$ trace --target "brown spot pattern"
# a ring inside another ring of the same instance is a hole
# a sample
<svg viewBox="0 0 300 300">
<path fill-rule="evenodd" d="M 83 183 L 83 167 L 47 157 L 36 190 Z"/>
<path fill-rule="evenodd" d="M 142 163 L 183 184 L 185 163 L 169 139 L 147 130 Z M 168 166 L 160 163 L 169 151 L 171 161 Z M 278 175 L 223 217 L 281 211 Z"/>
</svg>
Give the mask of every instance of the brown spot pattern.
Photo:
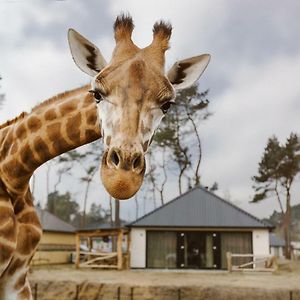
<svg viewBox="0 0 300 300">
<path fill-rule="evenodd" d="M 17 138 L 21 140 L 21 141 L 25 139 L 27 135 L 26 129 L 24 125 L 25 124 L 21 124 L 17 127 L 16 132 L 16 134 Z"/>
<path fill-rule="evenodd" d="M 96 131 L 90 129 L 86 129 L 85 132 L 86 141 L 87 143 L 97 140 L 99 138 L 100 138 L 99 132 L 98 134 Z"/>
<path fill-rule="evenodd" d="M 39 228 L 41 228 L 41 225 L 38 217 L 35 211 L 28 211 L 27 213 L 23 212 L 25 213 L 19 218 L 18 217 L 18 222 L 24 224 L 30 224 L 34 225 Z"/>
<path fill-rule="evenodd" d="M 14 203 L 14 212 L 16 215 L 20 213 L 22 210 L 23 212 L 24 206 L 25 208 L 25 203 L 23 198 L 17 198 Z"/>
<path fill-rule="evenodd" d="M 35 116 L 31 116 L 28 120 L 28 126 L 29 130 L 33 131 L 31 132 L 36 132 L 37 130 L 41 128 L 42 124 L 40 120 L 36 117 Z"/>
<path fill-rule="evenodd" d="M 81 113 L 79 112 L 73 116 L 69 118 L 66 124 L 66 132 L 70 140 L 71 140 L 77 144 L 80 144 L 80 133 L 81 117 Z"/>
<path fill-rule="evenodd" d="M 16 219 L 15 217 L 12 209 L 5 207 L 1 207 L 0 212 L 0 236 L 10 241 L 15 241 L 16 237 Z"/>
<path fill-rule="evenodd" d="M 19 269 L 24 266 L 25 262 L 26 262 L 25 260 L 21 260 L 17 258 L 14 258 L 12 262 L 11 262 L 9 267 L 8 269 L 8 273 L 6 274 L 11 275 L 12 275 Z"/>
<path fill-rule="evenodd" d="M 28 175 L 28 172 L 23 165 L 19 163 L 16 159 L 13 159 L 8 162 L 4 164 L 3 165 L 3 170 L 9 177 L 18 179 L 27 175 Z"/>
<path fill-rule="evenodd" d="M 61 135 L 61 131 L 60 133 L 61 128 L 61 124 L 57 122 L 53 124 L 47 126 L 47 133 L 49 138 L 52 142 L 52 145 L 56 154 L 60 154 L 71 149 L 71 147 L 65 140 Z"/>
<path fill-rule="evenodd" d="M 57 118 L 57 115 L 55 109 L 51 108 L 53 109 L 49 109 L 48 112 L 47 110 L 44 116 L 45 118 L 45 120 L 49 121 L 53 120 Z"/>
<path fill-rule="evenodd" d="M 90 125 L 95 125 L 97 121 L 97 114 L 96 109 L 91 109 L 86 112 L 86 116 L 87 124 Z"/>
<path fill-rule="evenodd" d="M 61 124 L 58 122 L 51 124 L 47 126 L 46 130 L 47 132 L 48 138 L 52 141 L 58 138 L 59 134 L 60 134 Z"/>
<path fill-rule="evenodd" d="M 29 225 L 25 224 L 20 224 L 19 229 L 17 240 L 17 247 L 16 251 L 18 252 L 22 255 L 29 255 L 37 246 L 40 240 L 41 236 L 40 232 L 39 232 L 33 227 Z"/>
<path fill-rule="evenodd" d="M 27 165 L 30 169 L 35 168 L 39 166 L 39 164 L 35 159 L 32 151 L 29 145 L 27 144 L 21 148 L 20 155 L 22 162 Z"/>
<path fill-rule="evenodd" d="M 58 139 L 54 140 L 52 144 L 55 151 L 57 155 L 61 154 L 70 150 L 73 148 L 72 146 L 68 144 L 68 143 L 63 137 L 59 136 L 58 135 Z"/>
<path fill-rule="evenodd" d="M 74 102 L 70 102 L 64 103 L 59 107 L 61 114 L 64 115 L 69 113 L 77 109 L 77 105 L 75 101 Z"/>
<path fill-rule="evenodd" d="M 51 158 L 51 154 L 47 145 L 43 140 L 41 137 L 36 137 L 34 140 L 34 149 L 42 161 L 44 162 Z"/>
<path fill-rule="evenodd" d="M 6 245 L 4 245 L 0 244 L 0 259 L 1 263 L 5 263 L 3 262 L 10 260 L 15 250 L 14 248 L 13 250 L 13 248 Z"/>
</svg>

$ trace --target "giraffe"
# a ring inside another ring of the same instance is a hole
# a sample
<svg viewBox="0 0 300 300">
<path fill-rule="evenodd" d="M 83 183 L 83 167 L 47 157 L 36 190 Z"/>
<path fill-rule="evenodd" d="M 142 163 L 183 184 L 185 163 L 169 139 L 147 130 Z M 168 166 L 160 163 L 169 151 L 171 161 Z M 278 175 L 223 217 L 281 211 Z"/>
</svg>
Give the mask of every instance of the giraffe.
<svg viewBox="0 0 300 300">
<path fill-rule="evenodd" d="M 37 248 L 42 232 L 42 228 L 34 207 L 28 181 L 35 170 L 45 162 L 67 151 L 101 138 L 106 148 L 102 160 L 100 173 L 105 188 L 112 197 L 119 199 L 128 199 L 138 191 L 142 183 L 146 167 L 145 154 L 151 142 L 154 133 L 163 117 L 174 102 L 176 90 L 188 87 L 200 77 L 209 63 L 210 55 L 204 54 L 176 62 L 166 74 L 164 71 L 165 53 L 169 46 L 172 29 L 170 24 L 162 21 L 155 23 L 153 29 L 153 39 L 150 45 L 144 48 L 137 47 L 132 40 L 133 22 L 130 15 L 119 15 L 114 24 L 114 35 L 116 44 L 110 62 L 106 62 L 100 50 L 92 43 L 72 28 L 68 33 L 69 45 L 74 62 L 81 70 L 91 76 L 91 84 L 58 95 L 33 108 L 30 113 L 24 113 L 0 126 L 0 300 L 15 300 L 32 299 L 27 274 L 30 262 Z"/>
</svg>

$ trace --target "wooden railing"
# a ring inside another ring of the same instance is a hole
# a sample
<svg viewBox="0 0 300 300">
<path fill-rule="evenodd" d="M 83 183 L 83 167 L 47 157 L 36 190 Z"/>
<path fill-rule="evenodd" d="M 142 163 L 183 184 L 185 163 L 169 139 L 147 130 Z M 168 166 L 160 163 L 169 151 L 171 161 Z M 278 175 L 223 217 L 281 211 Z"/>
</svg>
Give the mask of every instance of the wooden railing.
<svg viewBox="0 0 300 300">
<path fill-rule="evenodd" d="M 118 229 L 102 229 L 86 231 L 78 231 L 76 234 L 76 255 L 75 262 L 76 268 L 84 267 L 85 268 L 95 268 L 116 269 L 120 270 L 129 268 L 130 252 L 130 237 L 128 229 L 116 228 Z M 111 252 L 102 252 L 92 251 L 93 247 L 93 241 L 98 238 L 102 238 L 105 237 L 111 237 L 116 239 L 116 249 Z M 87 251 L 82 251 L 80 248 L 81 243 L 84 238 L 87 242 L 88 247 Z M 126 247 L 124 252 L 122 248 L 123 244 L 123 235 L 127 236 Z"/>
<path fill-rule="evenodd" d="M 81 262 L 79 263 L 79 267 L 96 268 L 111 268 L 116 269 L 118 268 L 117 259 L 117 252 L 102 253 L 98 252 L 92 252 L 80 251 Z"/>
<path fill-rule="evenodd" d="M 278 266 L 277 263 L 277 259 L 275 256 L 269 255 L 265 255 L 243 254 L 234 254 L 230 252 L 227 252 L 227 268 L 229 272 L 235 271 L 260 272 L 258 271 L 267 272 L 272 272 L 276 270 Z M 233 258 L 252 258 L 252 260 L 248 262 L 237 265 L 233 265 Z"/>
</svg>

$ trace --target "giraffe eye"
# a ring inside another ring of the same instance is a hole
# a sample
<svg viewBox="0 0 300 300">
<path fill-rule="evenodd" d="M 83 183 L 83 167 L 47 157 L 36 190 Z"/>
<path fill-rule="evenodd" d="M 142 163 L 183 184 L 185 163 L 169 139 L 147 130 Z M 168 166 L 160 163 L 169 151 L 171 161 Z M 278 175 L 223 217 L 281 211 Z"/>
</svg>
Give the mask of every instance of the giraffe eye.
<svg viewBox="0 0 300 300">
<path fill-rule="evenodd" d="M 103 97 L 101 93 L 97 90 L 90 90 L 89 92 L 93 94 L 94 98 L 96 99 L 96 103 L 100 103 L 103 99 Z"/>
<path fill-rule="evenodd" d="M 167 102 L 160 107 L 163 113 L 166 114 L 170 107 L 172 103 L 171 102 Z"/>
</svg>

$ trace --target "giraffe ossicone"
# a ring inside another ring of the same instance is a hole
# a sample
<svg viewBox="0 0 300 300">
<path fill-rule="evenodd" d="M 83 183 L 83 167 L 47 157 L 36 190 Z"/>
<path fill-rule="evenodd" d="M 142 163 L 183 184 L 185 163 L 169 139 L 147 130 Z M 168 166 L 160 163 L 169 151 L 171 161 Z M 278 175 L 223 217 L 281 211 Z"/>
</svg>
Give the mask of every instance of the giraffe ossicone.
<svg viewBox="0 0 300 300">
<path fill-rule="evenodd" d="M 148 46 L 141 49 L 132 42 L 131 35 L 134 27 L 131 17 L 122 15 L 116 19 L 114 27 L 116 45 L 109 63 L 106 62 L 100 51 L 96 46 L 74 30 L 69 30 L 68 39 L 73 59 L 79 68 L 93 78 L 91 84 L 58 95 L 33 108 L 30 113 L 24 113 L 0 126 L 0 300 L 27 300 L 32 299 L 30 287 L 27 277 L 28 269 L 42 235 L 42 228 L 34 207 L 30 190 L 29 181 L 34 171 L 45 162 L 63 153 L 101 138 L 106 146 L 101 165 L 101 175 L 105 188 L 116 199 L 127 199 L 133 196 L 141 186 L 146 168 L 144 156 L 151 142 L 153 135 L 161 120 L 175 98 L 175 90 L 185 88 L 194 83 L 202 74 L 210 60 L 210 56 L 205 54 L 176 62 L 168 72 L 164 73 L 165 52 L 168 48 L 172 29 L 170 24 L 160 21 L 153 26 L 153 42 Z"/>
<path fill-rule="evenodd" d="M 118 199 L 127 199 L 133 196 L 139 189 L 142 183 L 146 167 L 144 156 L 150 144 L 154 133 L 167 110 L 174 99 L 176 90 L 188 87 L 198 80 L 210 61 L 210 55 L 205 54 L 176 62 L 166 74 L 164 70 L 165 52 L 169 47 L 169 40 L 171 36 L 172 28 L 170 24 L 162 21 L 155 23 L 153 29 L 153 42 L 145 48 L 140 48 L 134 44 L 131 37 L 134 26 L 131 16 L 121 15 L 115 20 L 114 31 L 116 45 L 110 62 L 107 63 L 100 51 L 94 44 L 73 29 L 69 30 L 68 37 L 70 49 L 76 65 L 84 72 L 92 77 L 92 92 L 98 101 L 98 113 L 102 135 L 106 150 L 102 160 L 101 171 L 102 182 L 110 195 Z"/>
</svg>

